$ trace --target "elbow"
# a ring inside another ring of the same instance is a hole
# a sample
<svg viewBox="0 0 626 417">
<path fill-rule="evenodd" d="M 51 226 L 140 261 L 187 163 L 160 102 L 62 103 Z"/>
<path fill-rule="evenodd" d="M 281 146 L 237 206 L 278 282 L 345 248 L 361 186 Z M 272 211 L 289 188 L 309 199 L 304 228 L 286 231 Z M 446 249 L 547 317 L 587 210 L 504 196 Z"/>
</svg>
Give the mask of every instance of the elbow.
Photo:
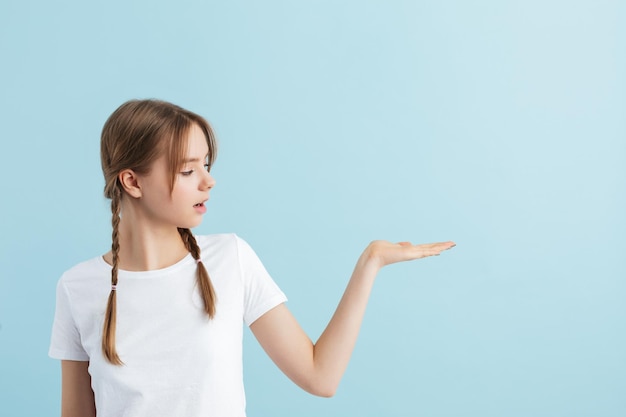
<svg viewBox="0 0 626 417">
<path fill-rule="evenodd" d="M 342 375 L 337 373 L 321 372 L 317 369 L 300 376 L 300 378 L 291 378 L 293 382 L 306 392 L 312 395 L 320 397 L 329 398 L 334 397 L 339 386 Z"/>
<path fill-rule="evenodd" d="M 315 395 L 320 397 L 329 398 L 333 397 L 335 395 L 336 391 L 335 389 L 330 389 L 328 390 L 323 390 L 319 391 L 314 394 Z"/>
<path fill-rule="evenodd" d="M 337 386 L 336 384 L 331 384 L 325 383 L 327 384 L 319 384 L 311 385 L 303 389 L 311 394 L 319 397 L 330 398 L 336 394 Z"/>
</svg>

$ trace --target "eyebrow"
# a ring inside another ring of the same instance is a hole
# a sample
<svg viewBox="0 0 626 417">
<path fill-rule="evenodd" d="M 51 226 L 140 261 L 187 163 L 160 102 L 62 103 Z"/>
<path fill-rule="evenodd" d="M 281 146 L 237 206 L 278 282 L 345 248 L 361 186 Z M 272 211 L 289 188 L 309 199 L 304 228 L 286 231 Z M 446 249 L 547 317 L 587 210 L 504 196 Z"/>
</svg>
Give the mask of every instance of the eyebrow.
<svg viewBox="0 0 626 417">
<path fill-rule="evenodd" d="M 206 160 L 209 156 L 208 152 L 205 157 L 203 159 L 195 158 L 188 158 L 183 160 L 183 163 L 189 163 L 198 162 L 202 160 L 202 161 Z"/>
</svg>

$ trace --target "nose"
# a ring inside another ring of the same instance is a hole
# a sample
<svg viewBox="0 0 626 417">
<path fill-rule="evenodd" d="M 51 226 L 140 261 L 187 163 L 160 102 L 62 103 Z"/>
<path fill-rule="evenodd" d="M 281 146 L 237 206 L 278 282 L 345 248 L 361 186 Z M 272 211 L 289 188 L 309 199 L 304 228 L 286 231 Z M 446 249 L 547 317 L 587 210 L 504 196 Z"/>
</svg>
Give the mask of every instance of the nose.
<svg viewBox="0 0 626 417">
<path fill-rule="evenodd" d="M 204 171 L 205 172 L 202 184 L 202 188 L 207 190 L 207 191 L 213 188 L 216 182 L 212 175 L 208 172 Z"/>
</svg>

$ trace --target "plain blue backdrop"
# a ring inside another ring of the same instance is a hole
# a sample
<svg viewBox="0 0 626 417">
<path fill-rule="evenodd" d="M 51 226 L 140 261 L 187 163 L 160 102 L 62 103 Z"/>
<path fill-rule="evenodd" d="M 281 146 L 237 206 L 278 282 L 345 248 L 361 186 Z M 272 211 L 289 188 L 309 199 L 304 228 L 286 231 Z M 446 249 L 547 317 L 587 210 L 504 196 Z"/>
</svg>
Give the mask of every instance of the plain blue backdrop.
<svg viewBox="0 0 626 417">
<path fill-rule="evenodd" d="M 105 2 L 4 0 L 0 1 L 0 160 L 2 233 L 0 239 L 0 415 L 10 417 L 59 415 L 60 363 L 47 357 L 56 281 L 72 264 L 106 252 L 110 244 L 110 216 L 99 165 L 99 132 L 108 115 L 126 99 L 154 97 L 172 101 L 206 116 L 219 134 L 220 152 L 214 172 L 217 182 L 205 221 L 197 233 L 236 232 L 250 242 L 289 298 L 289 306 L 313 340 L 320 334 L 340 297 L 358 255 L 371 239 L 430 241 L 454 239 L 459 246 L 439 257 L 386 268 L 379 276 L 352 361 L 334 399 L 319 399 L 304 393 L 278 371 L 247 331 L 244 360 L 249 416 L 499 416 L 626 416 L 626 167 L 626 2 L 618 0 L 429 1 L 109 1 Z"/>
</svg>

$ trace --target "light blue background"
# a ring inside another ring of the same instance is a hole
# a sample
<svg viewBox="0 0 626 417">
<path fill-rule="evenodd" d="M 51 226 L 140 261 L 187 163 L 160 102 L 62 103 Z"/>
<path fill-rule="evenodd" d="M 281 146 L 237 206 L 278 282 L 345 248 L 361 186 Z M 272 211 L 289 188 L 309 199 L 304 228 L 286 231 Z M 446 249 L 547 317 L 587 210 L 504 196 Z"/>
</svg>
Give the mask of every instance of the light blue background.
<svg viewBox="0 0 626 417">
<path fill-rule="evenodd" d="M 60 365 L 47 357 L 56 280 L 72 264 L 108 251 L 110 231 L 108 202 L 103 198 L 99 156 L 99 131 L 110 113 L 127 98 L 156 97 L 172 101 L 208 117 L 220 137 L 220 154 L 214 172 L 217 182 L 204 224 L 196 232 L 236 232 L 250 242 L 290 299 L 289 306 L 315 340 L 332 313 L 361 250 L 374 238 L 423 242 L 452 239 L 459 245 L 442 257 L 389 267 L 379 275 L 356 351 L 335 398 L 319 399 L 300 391 L 278 371 L 247 332 L 245 358 L 249 416 L 626 416 L 626 218 L 626 2 L 617 0 L 433 1 L 110 1 L 106 2 L 3 0 L 0 4 L 0 109 L 2 212 L 0 310 L 0 415 L 9 417 L 59 415 Z"/>
</svg>

